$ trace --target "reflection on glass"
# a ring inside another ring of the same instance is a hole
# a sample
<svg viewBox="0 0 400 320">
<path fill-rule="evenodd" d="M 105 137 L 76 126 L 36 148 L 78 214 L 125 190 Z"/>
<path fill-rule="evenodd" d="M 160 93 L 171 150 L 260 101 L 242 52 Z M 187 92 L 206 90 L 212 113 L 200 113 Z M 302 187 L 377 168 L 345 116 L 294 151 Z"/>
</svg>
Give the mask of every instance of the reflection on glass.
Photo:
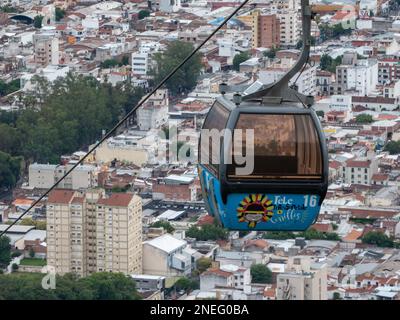
<svg viewBox="0 0 400 320">
<path fill-rule="evenodd" d="M 235 171 L 237 164 L 228 165 L 228 178 L 232 179 L 243 178 L 290 179 L 290 178 L 301 179 L 320 179 L 322 175 L 322 159 L 318 136 L 310 115 L 289 115 L 267 114 L 241 114 L 236 125 L 236 129 L 254 129 L 254 170 L 252 176 L 238 176 Z M 234 155 L 241 151 L 243 155 L 247 151 L 243 149 L 241 150 L 233 150 Z M 242 146 L 246 146 L 245 142 L 246 136 L 242 134 Z"/>
<path fill-rule="evenodd" d="M 221 132 L 225 127 L 229 117 L 229 111 L 218 102 L 215 102 L 208 114 L 205 120 L 202 130 L 210 130 L 215 129 Z M 202 156 L 205 156 L 208 160 L 208 165 L 205 165 L 216 174 L 217 174 L 219 167 L 219 150 L 215 142 L 210 135 L 207 142 L 203 137 L 200 142 L 200 148 L 201 152 L 199 162 L 201 163 Z M 218 136 L 214 136 L 214 139 L 219 139 Z"/>
</svg>

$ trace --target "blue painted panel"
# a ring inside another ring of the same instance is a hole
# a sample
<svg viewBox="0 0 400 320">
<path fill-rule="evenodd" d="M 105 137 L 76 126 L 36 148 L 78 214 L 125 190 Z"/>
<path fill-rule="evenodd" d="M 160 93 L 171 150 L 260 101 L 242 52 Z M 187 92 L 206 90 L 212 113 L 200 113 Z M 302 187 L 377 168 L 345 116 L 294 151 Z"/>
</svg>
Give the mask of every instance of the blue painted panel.
<svg viewBox="0 0 400 320">
<path fill-rule="evenodd" d="M 259 193 L 249 194 L 245 193 L 241 194 L 236 193 L 228 195 L 228 200 L 226 205 L 223 204 L 220 192 L 220 185 L 218 179 L 202 166 L 199 166 L 199 172 L 202 176 L 206 188 L 207 198 L 203 201 L 207 201 L 211 209 L 210 215 L 218 215 L 225 228 L 236 230 L 257 230 L 261 231 L 270 230 L 305 230 L 314 222 L 318 215 L 320 210 L 319 202 L 320 198 L 319 195 L 289 194 L 271 194 Z M 215 200 L 212 197 L 212 191 L 214 191 Z"/>
</svg>

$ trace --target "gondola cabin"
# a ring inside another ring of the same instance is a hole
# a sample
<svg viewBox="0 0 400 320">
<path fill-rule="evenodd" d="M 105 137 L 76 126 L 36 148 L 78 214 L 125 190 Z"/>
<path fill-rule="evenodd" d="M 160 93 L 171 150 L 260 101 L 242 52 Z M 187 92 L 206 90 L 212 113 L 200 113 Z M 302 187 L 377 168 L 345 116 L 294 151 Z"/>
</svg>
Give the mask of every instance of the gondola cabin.
<svg viewBox="0 0 400 320">
<path fill-rule="evenodd" d="M 328 160 L 325 139 L 318 118 L 313 110 L 295 103 L 266 104 L 249 102 L 234 103 L 223 94 L 213 104 L 203 124 L 199 146 L 199 161 L 198 168 L 204 201 L 208 212 L 217 219 L 222 226 L 231 230 L 285 230 L 298 231 L 306 229 L 317 220 L 321 205 L 327 191 L 328 177 Z"/>
</svg>

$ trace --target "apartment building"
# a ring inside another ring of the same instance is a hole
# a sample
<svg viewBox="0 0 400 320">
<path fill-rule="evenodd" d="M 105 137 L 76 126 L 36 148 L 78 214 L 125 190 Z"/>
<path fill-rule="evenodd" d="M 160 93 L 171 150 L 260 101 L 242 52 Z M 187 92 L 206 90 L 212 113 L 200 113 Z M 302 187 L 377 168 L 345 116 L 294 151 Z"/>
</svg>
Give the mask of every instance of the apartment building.
<svg viewBox="0 0 400 320">
<path fill-rule="evenodd" d="M 169 104 L 168 91 L 167 89 L 159 89 L 155 93 L 142 108 L 139 108 L 136 113 L 137 113 L 137 122 L 139 126 L 140 130 L 146 131 L 151 129 L 160 128 L 168 119 L 168 108 Z"/>
<path fill-rule="evenodd" d="M 287 46 L 291 47 L 296 45 L 300 39 L 301 35 L 301 22 L 300 18 L 299 11 L 294 9 L 282 11 L 276 14 L 280 22 L 280 41 L 283 46 Z"/>
<path fill-rule="evenodd" d="M 374 174 L 378 172 L 378 164 L 376 159 L 351 159 L 346 161 L 345 165 L 342 168 L 342 176 L 345 183 L 352 184 L 359 184 L 370 185 L 372 182 L 372 178 Z"/>
<path fill-rule="evenodd" d="M 64 189 L 53 190 L 49 195 L 47 203 L 47 251 L 48 265 L 55 267 L 56 273 L 63 274 L 71 272 L 83 276 L 96 272 L 122 272 L 126 274 L 134 273 L 138 274 L 142 272 L 142 222 L 141 215 L 142 207 L 140 197 L 127 193 L 114 193 L 106 196 L 104 189 L 94 189 L 81 192 Z"/>
<path fill-rule="evenodd" d="M 61 165 L 42 164 L 34 163 L 29 166 L 29 186 L 33 188 L 44 189 L 48 189 L 66 173 L 71 168 L 73 164 Z M 71 190 L 85 189 L 98 186 L 97 178 L 98 174 L 98 170 L 96 166 L 90 165 L 81 165 L 71 172 L 71 174 L 58 184 L 57 188 L 73 189 Z"/>
<path fill-rule="evenodd" d="M 38 65 L 45 67 L 49 65 L 58 65 L 59 61 L 59 40 L 52 34 L 36 34 L 33 36 L 34 52 L 34 62 Z"/>
<path fill-rule="evenodd" d="M 134 74 L 142 76 L 147 75 L 147 73 L 149 69 L 149 62 L 150 58 L 149 57 L 149 53 L 143 52 L 134 52 L 136 53 L 132 53 L 132 70 Z"/>
<path fill-rule="evenodd" d="M 276 48 L 280 46 L 280 22 L 275 14 L 261 14 L 260 11 L 254 11 L 252 14 L 252 48 L 271 48 L 275 47 Z"/>
<path fill-rule="evenodd" d="M 376 59 L 357 59 L 357 53 L 352 52 L 343 54 L 342 64 L 336 67 L 337 94 L 343 94 L 347 91 L 353 91 L 357 92 L 359 96 L 366 96 L 376 89 L 378 82 L 378 64 Z"/>
<path fill-rule="evenodd" d="M 390 82 L 395 81 L 400 79 L 400 64 L 398 59 L 392 58 L 386 58 L 379 60 L 378 67 L 378 78 L 379 84 L 384 84 Z"/>
<path fill-rule="evenodd" d="M 319 265 L 312 265 L 309 256 L 296 256 L 294 257 L 289 257 L 289 259 L 284 273 L 278 274 L 277 279 L 277 288 L 276 292 L 277 296 L 277 300 L 327 300 L 327 271 L 325 265 L 317 266 Z"/>
</svg>

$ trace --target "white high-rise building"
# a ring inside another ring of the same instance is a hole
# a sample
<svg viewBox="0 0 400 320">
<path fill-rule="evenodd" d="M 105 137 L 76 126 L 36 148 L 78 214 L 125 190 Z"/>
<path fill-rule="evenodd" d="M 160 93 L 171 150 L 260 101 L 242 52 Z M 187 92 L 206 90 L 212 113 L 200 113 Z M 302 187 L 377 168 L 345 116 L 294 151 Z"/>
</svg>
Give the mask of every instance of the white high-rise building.
<svg viewBox="0 0 400 320">
<path fill-rule="evenodd" d="M 336 67 L 337 94 L 343 94 L 347 91 L 355 91 L 360 96 L 367 96 L 373 92 L 378 84 L 378 63 L 376 59 L 358 59 L 356 53 L 344 53 L 342 65 Z"/>
</svg>

